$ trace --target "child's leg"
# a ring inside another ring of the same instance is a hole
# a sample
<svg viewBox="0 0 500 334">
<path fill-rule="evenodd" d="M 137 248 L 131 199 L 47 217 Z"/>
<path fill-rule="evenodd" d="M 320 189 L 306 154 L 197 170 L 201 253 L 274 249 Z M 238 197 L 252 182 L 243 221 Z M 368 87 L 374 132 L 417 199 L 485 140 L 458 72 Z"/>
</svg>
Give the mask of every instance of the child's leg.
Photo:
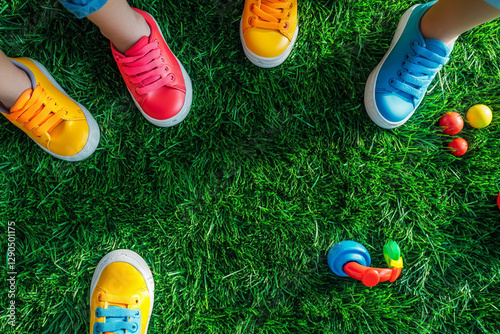
<svg viewBox="0 0 500 334">
<path fill-rule="evenodd" d="M 108 0 L 106 4 L 99 10 L 87 16 L 87 18 L 99 27 L 102 34 L 111 41 L 117 50 L 124 53 L 132 47 L 142 36 L 149 36 L 151 32 L 150 28 L 143 17 L 131 8 L 128 4 L 126 0 Z"/>
<path fill-rule="evenodd" d="M 24 71 L 14 65 L 8 57 L 0 50 L 0 103 L 3 104 L 6 109 L 10 109 L 15 103 L 21 94 L 26 90 L 31 88 L 31 81 Z"/>
<path fill-rule="evenodd" d="M 433 6 L 429 10 L 422 18 L 421 25 L 421 30 L 424 38 L 430 38 L 439 40 L 451 46 L 456 39 L 463 33 L 471 29 L 484 23 L 500 17 L 500 9 L 496 8 L 484 1 L 480 0 L 440 0 Z"/>
</svg>

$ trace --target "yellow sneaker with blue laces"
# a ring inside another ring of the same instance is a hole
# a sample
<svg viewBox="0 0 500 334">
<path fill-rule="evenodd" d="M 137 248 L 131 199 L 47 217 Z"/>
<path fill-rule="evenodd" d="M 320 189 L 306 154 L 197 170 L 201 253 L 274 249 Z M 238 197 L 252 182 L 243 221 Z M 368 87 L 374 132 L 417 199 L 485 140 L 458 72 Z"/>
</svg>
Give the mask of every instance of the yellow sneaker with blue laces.
<svg viewBox="0 0 500 334">
<path fill-rule="evenodd" d="M 148 266 L 141 256 L 132 251 L 122 249 L 113 251 L 104 256 L 98 264 L 94 273 L 91 284 L 90 313 L 90 334 L 126 334 L 130 333 L 141 334 L 147 333 L 154 302 L 154 282 L 152 274 Z"/>
</svg>

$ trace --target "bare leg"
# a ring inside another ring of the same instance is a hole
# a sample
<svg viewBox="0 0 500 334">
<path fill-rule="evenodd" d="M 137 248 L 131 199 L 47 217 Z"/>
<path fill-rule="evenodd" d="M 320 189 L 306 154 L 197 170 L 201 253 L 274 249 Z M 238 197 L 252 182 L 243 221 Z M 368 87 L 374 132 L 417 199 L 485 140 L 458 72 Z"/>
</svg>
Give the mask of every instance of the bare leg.
<svg viewBox="0 0 500 334">
<path fill-rule="evenodd" d="M 134 45 L 141 37 L 150 35 L 150 29 L 143 17 L 130 8 L 126 0 L 108 0 L 106 4 L 99 10 L 86 17 L 99 27 L 102 34 L 111 41 L 118 51 L 124 53 Z"/>
<path fill-rule="evenodd" d="M 26 90 L 32 88 L 31 81 L 25 72 L 14 65 L 12 63 L 6 55 L 0 50 L 0 102 L 9 110 L 15 103 L 21 94 Z"/>
<path fill-rule="evenodd" d="M 439 40 L 450 45 L 463 33 L 479 25 L 500 17 L 500 10 L 490 5 L 482 0 L 439 0 L 436 4 L 432 6 L 422 18 L 421 23 L 421 32 L 425 38 L 430 38 Z"/>
</svg>

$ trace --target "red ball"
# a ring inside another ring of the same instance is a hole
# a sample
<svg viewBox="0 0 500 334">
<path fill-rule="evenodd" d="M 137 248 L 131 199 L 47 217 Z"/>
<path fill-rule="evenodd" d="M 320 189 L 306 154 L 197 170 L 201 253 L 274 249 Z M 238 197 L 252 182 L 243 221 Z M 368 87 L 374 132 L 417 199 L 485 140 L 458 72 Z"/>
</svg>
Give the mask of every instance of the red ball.
<svg viewBox="0 0 500 334">
<path fill-rule="evenodd" d="M 440 127 L 442 128 L 444 133 L 450 135 L 455 135 L 457 134 L 463 129 L 464 123 L 463 119 L 459 113 L 455 112 L 448 112 L 440 118 L 439 123 Z"/>
<path fill-rule="evenodd" d="M 467 152 L 468 146 L 467 142 L 464 139 L 460 138 L 456 138 L 451 142 L 450 142 L 448 146 L 450 149 L 452 154 L 456 156 L 461 156 L 465 154 Z"/>
</svg>

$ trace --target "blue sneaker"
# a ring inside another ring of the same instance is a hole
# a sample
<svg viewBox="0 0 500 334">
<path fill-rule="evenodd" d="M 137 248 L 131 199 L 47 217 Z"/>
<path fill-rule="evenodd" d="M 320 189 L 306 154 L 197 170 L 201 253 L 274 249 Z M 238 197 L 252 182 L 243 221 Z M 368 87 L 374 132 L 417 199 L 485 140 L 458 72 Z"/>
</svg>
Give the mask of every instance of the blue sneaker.
<svg viewBox="0 0 500 334">
<path fill-rule="evenodd" d="M 389 129 L 398 127 L 403 124 L 410 118 L 421 102 L 428 87 L 440 69 L 448 62 L 452 49 L 442 42 L 434 39 L 424 39 L 420 30 L 420 21 L 424 14 L 436 1 L 413 6 L 404 13 L 399 23 L 389 49 L 382 60 L 372 72 L 367 80 L 364 97 L 366 111 L 371 119 L 380 127 Z"/>
</svg>

